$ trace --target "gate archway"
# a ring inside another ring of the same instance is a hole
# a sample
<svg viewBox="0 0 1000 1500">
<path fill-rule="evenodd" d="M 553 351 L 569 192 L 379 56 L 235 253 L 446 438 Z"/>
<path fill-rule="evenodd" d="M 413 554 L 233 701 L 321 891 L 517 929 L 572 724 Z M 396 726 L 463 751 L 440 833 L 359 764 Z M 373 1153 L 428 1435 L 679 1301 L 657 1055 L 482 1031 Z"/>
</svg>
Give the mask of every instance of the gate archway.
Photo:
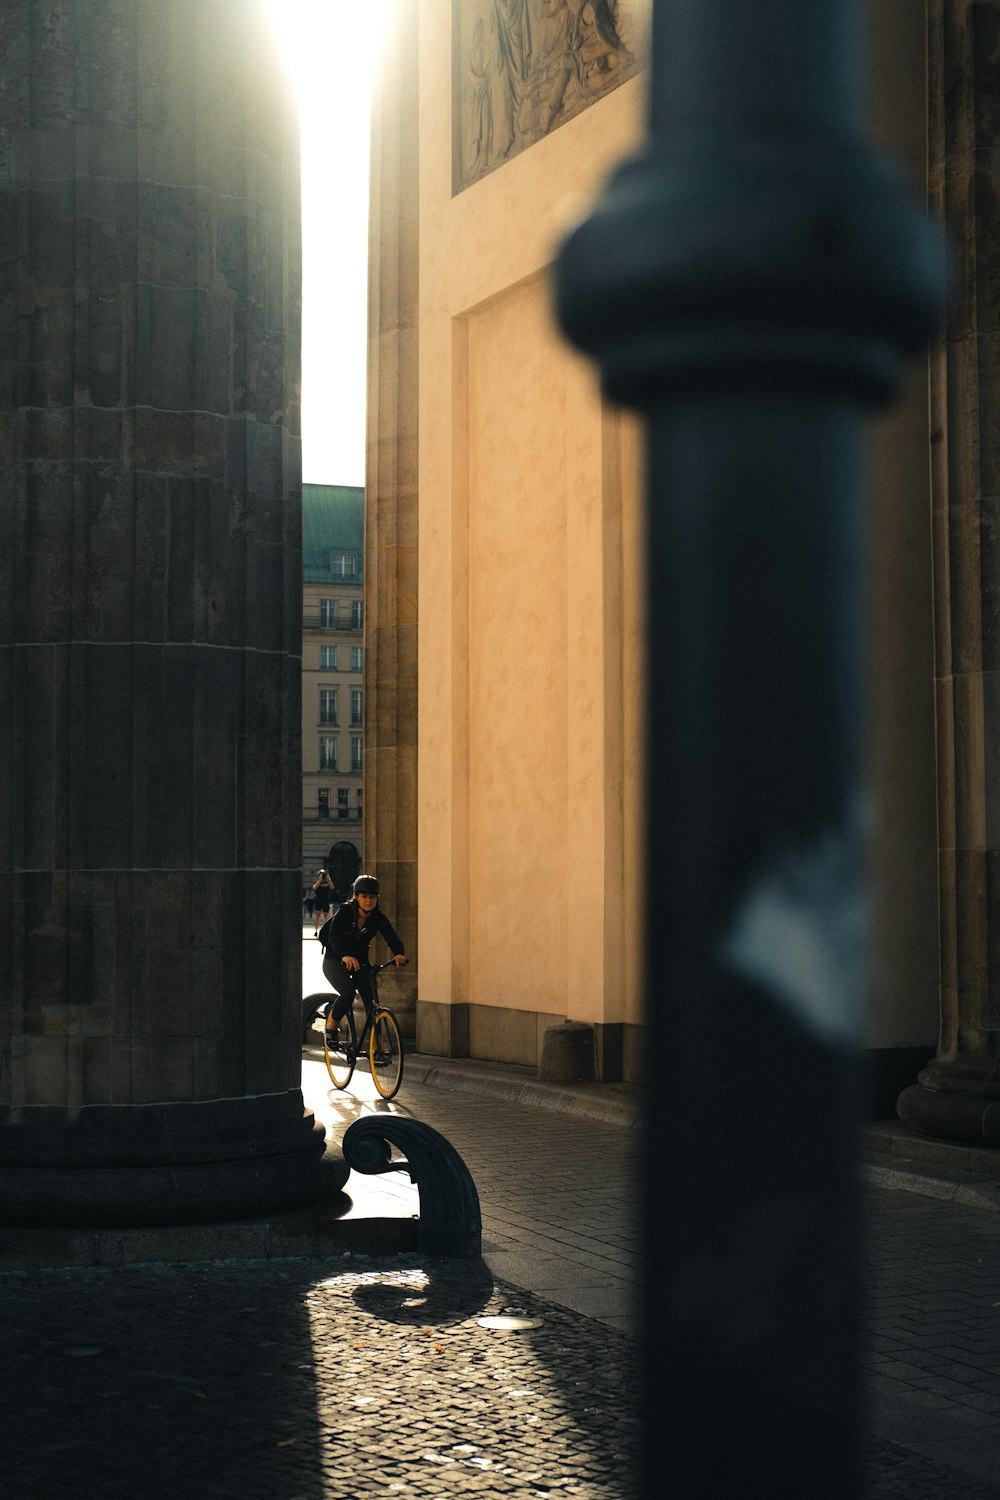
<svg viewBox="0 0 1000 1500">
<path fill-rule="evenodd" d="M 350 893 L 352 883 L 361 870 L 360 852 L 353 842 L 342 840 L 334 844 L 328 852 L 326 868 L 329 872 L 334 885 L 337 900 L 344 900 Z"/>
</svg>

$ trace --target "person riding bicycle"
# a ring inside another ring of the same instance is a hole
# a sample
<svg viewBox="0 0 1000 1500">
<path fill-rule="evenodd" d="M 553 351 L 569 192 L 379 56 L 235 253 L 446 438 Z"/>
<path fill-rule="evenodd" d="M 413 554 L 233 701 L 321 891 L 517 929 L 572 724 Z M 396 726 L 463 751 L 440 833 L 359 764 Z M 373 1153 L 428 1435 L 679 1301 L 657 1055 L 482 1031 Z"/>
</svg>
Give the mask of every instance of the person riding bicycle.
<svg viewBox="0 0 1000 1500">
<path fill-rule="evenodd" d="M 362 873 L 353 882 L 352 895 L 326 923 L 319 935 L 324 947 L 323 972 L 336 994 L 327 1008 L 326 1025 L 328 1036 L 335 1032 L 341 1020 L 352 1006 L 356 993 L 360 992 L 367 1008 L 371 1003 L 370 967 L 368 955 L 369 946 L 376 936 L 381 935 L 393 954 L 396 965 L 401 966 L 408 962 L 402 942 L 385 914 L 378 905 L 379 883 L 376 877 Z"/>
</svg>

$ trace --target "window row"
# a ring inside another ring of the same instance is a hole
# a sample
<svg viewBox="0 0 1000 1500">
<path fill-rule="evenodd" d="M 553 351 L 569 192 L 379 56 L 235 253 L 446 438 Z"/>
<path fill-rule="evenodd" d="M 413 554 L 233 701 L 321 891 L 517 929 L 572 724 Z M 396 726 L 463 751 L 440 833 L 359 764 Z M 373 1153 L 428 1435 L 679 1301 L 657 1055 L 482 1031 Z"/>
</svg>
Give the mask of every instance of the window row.
<svg viewBox="0 0 1000 1500">
<path fill-rule="evenodd" d="M 332 578 L 355 578 L 358 574 L 358 555 L 353 552 L 342 552 L 332 551 L 330 558 L 330 567 Z"/>
<path fill-rule="evenodd" d="M 319 688 L 319 723 L 325 725 L 339 726 L 339 688 Z M 363 690 L 352 686 L 350 690 L 350 727 L 361 727 L 363 723 Z"/>
<path fill-rule="evenodd" d="M 338 771 L 337 750 L 338 735 L 319 735 L 319 770 Z M 363 764 L 363 741 L 361 735 L 350 735 L 350 772 L 361 772 Z"/>
<path fill-rule="evenodd" d="M 350 788 L 338 788 L 336 816 L 340 819 L 353 818 L 358 821 L 362 819 L 363 805 L 363 795 L 361 787 L 356 789 L 356 799 L 353 809 L 350 800 Z M 331 818 L 330 788 L 321 787 L 317 789 L 318 805 L 317 810 L 319 818 Z"/>
<path fill-rule="evenodd" d="M 324 645 L 320 647 L 320 670 L 336 671 L 341 669 L 359 672 L 363 669 L 363 649 L 360 645 L 350 647 L 349 667 L 341 668 L 338 653 L 342 648 Z"/>
<path fill-rule="evenodd" d="M 329 629 L 346 628 L 347 622 L 346 615 L 342 621 L 340 614 L 340 601 L 334 598 L 320 598 L 319 603 L 319 619 L 321 628 Z M 350 603 L 350 629 L 359 630 L 363 628 L 363 601 L 353 599 Z"/>
</svg>

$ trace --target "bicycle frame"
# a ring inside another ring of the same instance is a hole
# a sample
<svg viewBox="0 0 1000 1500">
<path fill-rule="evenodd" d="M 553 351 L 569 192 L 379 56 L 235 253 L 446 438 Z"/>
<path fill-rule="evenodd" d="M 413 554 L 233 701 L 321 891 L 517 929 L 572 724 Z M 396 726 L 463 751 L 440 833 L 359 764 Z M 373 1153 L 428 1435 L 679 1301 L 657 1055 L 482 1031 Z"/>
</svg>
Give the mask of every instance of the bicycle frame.
<svg viewBox="0 0 1000 1500">
<path fill-rule="evenodd" d="M 342 1019 L 347 1021 L 351 1036 L 351 1043 L 360 1055 L 368 1036 L 374 1016 L 384 1008 L 379 999 L 377 974 L 395 964 L 393 959 L 377 965 L 367 966 L 370 977 L 371 996 L 370 1000 L 366 998 L 360 986 L 354 1000 Z M 355 1022 L 354 1010 L 358 997 L 362 1001 L 365 1011 L 365 1020 L 359 1036 Z"/>
<path fill-rule="evenodd" d="M 381 964 L 368 967 L 370 997 L 359 984 L 356 999 L 359 994 L 365 1007 L 365 1020 L 359 1036 L 355 1022 L 353 1002 L 345 1014 L 349 1039 L 331 1047 L 329 1031 L 324 1033 L 324 1057 L 331 1080 L 338 1089 L 346 1088 L 353 1074 L 357 1061 L 364 1055 L 366 1043 L 375 1087 L 382 1097 L 388 1099 L 394 1096 L 402 1082 L 403 1054 L 401 1034 L 395 1016 L 379 999 L 377 974 L 394 964 L 394 959 Z"/>
</svg>

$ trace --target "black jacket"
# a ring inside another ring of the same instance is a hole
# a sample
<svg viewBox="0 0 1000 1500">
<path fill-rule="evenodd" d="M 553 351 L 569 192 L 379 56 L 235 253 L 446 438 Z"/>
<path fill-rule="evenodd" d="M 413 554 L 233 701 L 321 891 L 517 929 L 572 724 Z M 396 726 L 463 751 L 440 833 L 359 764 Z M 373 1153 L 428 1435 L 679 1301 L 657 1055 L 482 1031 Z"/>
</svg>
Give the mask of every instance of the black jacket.
<svg viewBox="0 0 1000 1500">
<path fill-rule="evenodd" d="M 319 932 L 326 956 L 341 959 L 347 955 L 355 957 L 362 963 L 367 963 L 369 945 L 377 935 L 381 935 L 394 955 L 405 953 L 404 946 L 388 919 L 377 905 L 362 927 L 358 927 L 356 920 L 357 908 L 353 902 L 346 902 L 334 914 Z"/>
</svg>

